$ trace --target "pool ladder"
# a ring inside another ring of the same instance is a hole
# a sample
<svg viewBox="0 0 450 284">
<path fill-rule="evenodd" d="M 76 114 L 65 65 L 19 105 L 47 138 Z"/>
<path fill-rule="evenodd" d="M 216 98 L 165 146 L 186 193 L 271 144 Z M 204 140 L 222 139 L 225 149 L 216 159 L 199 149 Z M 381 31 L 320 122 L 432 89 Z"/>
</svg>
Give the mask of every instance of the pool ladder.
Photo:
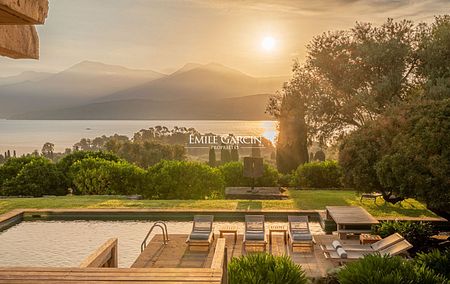
<svg viewBox="0 0 450 284">
<path fill-rule="evenodd" d="M 168 243 L 169 239 L 168 235 L 167 224 L 163 221 L 156 221 L 149 230 L 146 236 L 141 244 L 141 252 L 143 252 L 147 245 L 147 240 L 155 227 L 157 227 L 161 228 L 163 235 L 163 242 L 165 246 Z"/>
</svg>

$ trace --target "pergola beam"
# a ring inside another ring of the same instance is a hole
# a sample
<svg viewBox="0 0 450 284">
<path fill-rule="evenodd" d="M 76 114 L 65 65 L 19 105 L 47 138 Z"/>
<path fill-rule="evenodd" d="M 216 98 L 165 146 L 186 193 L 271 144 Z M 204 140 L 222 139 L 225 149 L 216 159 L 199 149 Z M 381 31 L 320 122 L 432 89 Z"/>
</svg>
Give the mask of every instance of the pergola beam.
<svg viewBox="0 0 450 284">
<path fill-rule="evenodd" d="M 39 24 L 44 24 L 46 18 L 48 14 L 48 0 L 0 0 L 0 55 L 6 56 L 16 59 L 25 59 L 23 58 L 35 59 L 39 59 L 39 39 L 34 25 Z"/>
<path fill-rule="evenodd" d="M 48 0 L 0 0 L 0 25 L 29 25 L 44 24 L 46 18 L 48 13 Z"/>
<path fill-rule="evenodd" d="M 39 59 L 39 40 L 38 35 L 36 31 L 35 26 L 29 25 L 0 25 L 0 55 L 10 57 L 16 59 Z"/>
</svg>

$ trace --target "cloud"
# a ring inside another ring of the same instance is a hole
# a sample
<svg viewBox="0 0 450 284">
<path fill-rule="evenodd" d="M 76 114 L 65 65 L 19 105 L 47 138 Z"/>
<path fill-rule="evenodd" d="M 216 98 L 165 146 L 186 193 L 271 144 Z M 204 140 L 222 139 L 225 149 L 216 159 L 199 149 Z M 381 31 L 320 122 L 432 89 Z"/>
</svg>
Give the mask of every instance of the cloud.
<svg viewBox="0 0 450 284">
<path fill-rule="evenodd" d="M 382 16 L 388 14 L 384 18 L 393 16 L 400 18 L 404 17 L 421 18 L 432 18 L 431 15 L 444 13 L 449 10 L 450 6 L 448 0 L 317 0 L 313 1 L 309 0 L 192 0 L 201 4 L 223 9 L 246 9 L 267 12 L 273 12 L 290 13 L 308 16 L 333 15 L 338 15 L 342 13 L 349 16 L 354 15 L 363 15 Z"/>
</svg>

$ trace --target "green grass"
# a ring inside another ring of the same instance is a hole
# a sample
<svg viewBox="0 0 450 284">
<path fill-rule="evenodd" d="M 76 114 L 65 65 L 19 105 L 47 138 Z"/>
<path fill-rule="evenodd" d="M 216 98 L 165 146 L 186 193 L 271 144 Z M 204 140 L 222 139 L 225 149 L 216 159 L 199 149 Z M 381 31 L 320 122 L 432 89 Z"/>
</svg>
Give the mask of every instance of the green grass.
<svg viewBox="0 0 450 284">
<path fill-rule="evenodd" d="M 0 199 L 0 213 L 4 213 L 11 210 L 19 208 L 32 208 L 36 209 L 45 208 L 154 208 L 162 209 L 166 208 L 187 209 L 220 209 L 259 210 L 275 210 L 298 209 L 309 210 L 320 209 L 325 209 L 325 206 L 338 205 L 357 205 L 362 206 L 368 210 L 371 214 L 377 217 L 401 217 L 405 216 L 414 217 L 436 217 L 433 213 L 426 209 L 424 205 L 412 199 L 408 199 L 395 206 L 384 202 L 378 198 L 378 206 L 374 205 L 373 200 L 364 200 L 360 204 L 359 197 L 355 191 L 349 190 L 292 190 L 288 193 L 292 199 L 286 200 L 200 200 L 129 200 L 125 198 L 116 196 L 72 196 L 56 197 L 34 198 L 22 198 Z"/>
</svg>

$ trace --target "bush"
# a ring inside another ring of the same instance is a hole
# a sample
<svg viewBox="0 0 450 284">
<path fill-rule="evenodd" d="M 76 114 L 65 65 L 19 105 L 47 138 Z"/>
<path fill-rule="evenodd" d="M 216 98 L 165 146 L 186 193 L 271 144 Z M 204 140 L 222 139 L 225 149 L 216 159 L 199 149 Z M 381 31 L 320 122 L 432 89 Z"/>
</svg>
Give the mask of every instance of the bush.
<svg viewBox="0 0 450 284">
<path fill-rule="evenodd" d="M 0 188 L 1 188 L 4 182 L 17 176 L 17 175 L 24 166 L 32 161 L 40 159 L 39 157 L 34 157 L 30 156 L 28 157 L 10 158 L 1 166 L 0 167 Z"/>
<path fill-rule="evenodd" d="M 299 166 L 296 171 L 296 181 L 298 186 L 309 188 L 337 188 L 342 186 L 341 180 L 342 178 L 342 171 L 340 167 L 336 161 L 326 161 L 324 162 L 313 162 L 304 164 Z"/>
<path fill-rule="evenodd" d="M 117 162 L 121 160 L 118 156 L 109 152 L 101 151 L 75 151 L 72 153 L 67 155 L 60 160 L 57 164 L 58 167 L 64 175 L 65 179 L 66 187 L 73 187 L 74 185 L 71 177 L 69 171 L 72 165 L 81 160 L 89 158 L 96 158 L 104 160 Z"/>
<path fill-rule="evenodd" d="M 379 235 L 384 238 L 394 233 L 398 233 L 414 246 L 413 250 L 420 250 L 420 248 L 426 247 L 429 242 L 429 238 L 433 235 L 433 230 L 432 225 L 428 222 L 397 221 L 385 221 L 387 222 L 382 222 L 374 227 L 374 233 Z"/>
<path fill-rule="evenodd" d="M 142 187 L 146 185 L 146 174 L 145 170 L 124 161 L 117 162 L 104 160 L 99 158 L 87 158 L 73 164 L 70 168 L 69 175 L 75 187 L 75 193 L 90 195 L 120 195 L 135 194 L 142 190 Z"/>
<path fill-rule="evenodd" d="M 244 177 L 243 174 L 243 162 L 231 162 L 218 167 L 223 176 L 227 187 L 248 187 L 252 186 L 252 178 Z M 278 186 L 279 173 L 276 169 L 268 164 L 264 164 L 264 172 L 262 177 L 255 179 L 255 186 L 264 187 L 269 187 Z"/>
<path fill-rule="evenodd" d="M 295 264 L 288 256 L 279 257 L 263 253 L 265 254 L 251 254 L 232 259 L 228 266 L 228 279 L 230 284 L 240 284 L 244 283 L 249 284 L 257 284 L 261 283 L 270 284 L 303 284 L 308 282 L 304 272 L 300 266 Z"/>
<path fill-rule="evenodd" d="M 437 274 L 440 274 L 444 276 L 448 279 L 450 279 L 450 248 L 442 252 L 435 249 L 428 253 L 418 253 L 414 259 L 416 266 L 423 266 L 428 268 L 433 271 Z"/>
<path fill-rule="evenodd" d="M 148 182 L 149 186 L 143 189 L 141 193 L 145 198 L 154 199 L 206 199 L 219 198 L 223 196 L 224 186 L 224 180 L 219 170 L 202 163 L 186 161 L 162 161 L 148 169 Z"/>
<path fill-rule="evenodd" d="M 6 163 L 8 164 L 5 170 L 7 178 L 3 183 L 3 190 L 2 194 L 9 196 L 29 196 L 40 197 L 44 195 L 63 195 L 66 193 L 65 189 L 63 176 L 55 164 L 43 157 L 34 157 L 30 158 L 23 158 L 11 159 Z"/>
<path fill-rule="evenodd" d="M 429 283 L 447 283 L 445 278 L 440 275 L 435 274 L 433 271 L 425 267 L 417 267 L 410 261 L 408 261 L 398 256 L 394 256 L 394 257 L 387 255 L 382 256 L 378 254 L 364 256 L 364 258 L 346 265 L 338 273 L 338 277 L 339 283 L 344 284 L 362 283 L 369 284 L 397 284 L 412 283 L 416 284 Z"/>
</svg>

